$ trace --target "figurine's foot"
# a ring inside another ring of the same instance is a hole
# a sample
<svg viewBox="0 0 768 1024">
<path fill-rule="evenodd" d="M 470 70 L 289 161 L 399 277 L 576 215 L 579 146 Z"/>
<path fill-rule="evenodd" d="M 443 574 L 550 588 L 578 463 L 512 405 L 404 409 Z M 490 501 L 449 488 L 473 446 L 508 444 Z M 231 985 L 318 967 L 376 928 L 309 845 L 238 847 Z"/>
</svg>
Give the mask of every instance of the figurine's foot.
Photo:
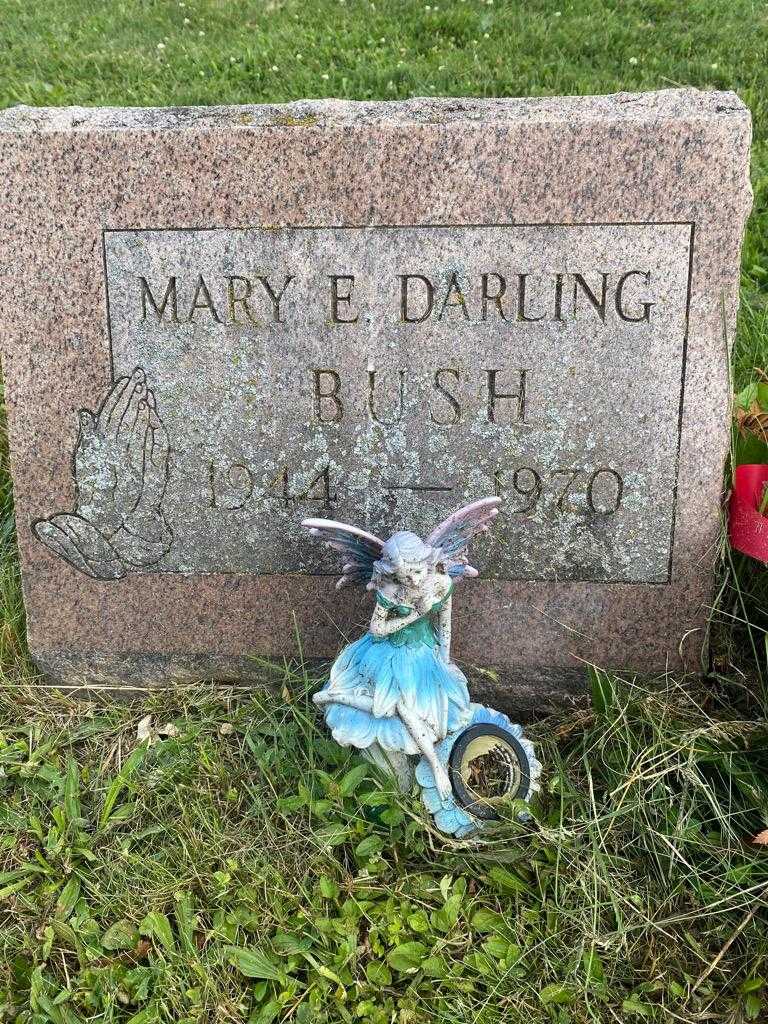
<svg viewBox="0 0 768 1024">
<path fill-rule="evenodd" d="M 453 795 L 453 788 L 448 773 L 441 763 L 437 762 L 433 767 L 433 771 L 436 787 L 439 795 L 442 800 L 446 800 Z"/>
</svg>

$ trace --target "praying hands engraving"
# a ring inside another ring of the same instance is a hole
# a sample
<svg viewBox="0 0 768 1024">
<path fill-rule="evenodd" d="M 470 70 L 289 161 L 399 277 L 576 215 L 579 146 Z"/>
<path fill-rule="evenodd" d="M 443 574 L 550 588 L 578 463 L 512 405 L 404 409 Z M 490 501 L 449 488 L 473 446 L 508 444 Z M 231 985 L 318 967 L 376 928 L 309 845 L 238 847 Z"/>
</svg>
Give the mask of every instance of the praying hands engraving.
<svg viewBox="0 0 768 1024">
<path fill-rule="evenodd" d="M 173 534 L 162 512 L 162 504 L 168 480 L 169 437 L 159 415 L 155 397 L 141 368 L 136 368 L 131 375 L 118 378 L 95 413 L 82 408 L 79 413 L 79 429 L 73 460 L 76 494 L 75 508 L 70 512 L 60 512 L 33 524 L 35 535 L 53 551 L 83 573 L 101 580 L 116 580 L 130 572 L 154 566 L 167 554 L 173 544 Z"/>
</svg>

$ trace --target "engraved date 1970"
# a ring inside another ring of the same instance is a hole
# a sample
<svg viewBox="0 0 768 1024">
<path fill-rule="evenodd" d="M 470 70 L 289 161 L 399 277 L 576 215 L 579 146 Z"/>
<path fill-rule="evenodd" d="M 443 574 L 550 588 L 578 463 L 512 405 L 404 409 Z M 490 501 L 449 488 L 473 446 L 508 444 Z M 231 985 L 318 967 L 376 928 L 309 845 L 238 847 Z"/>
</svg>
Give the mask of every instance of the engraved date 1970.
<svg viewBox="0 0 768 1024">
<path fill-rule="evenodd" d="M 557 468 L 546 470 L 524 465 L 495 471 L 494 475 L 495 493 L 500 496 L 515 495 L 521 500 L 519 506 L 507 509 L 510 514 L 523 515 L 535 512 L 541 503 L 546 503 L 550 512 L 557 513 L 582 512 L 597 515 L 612 515 L 619 511 L 624 495 L 624 479 L 613 467 L 601 466 L 590 470 L 580 467 Z"/>
</svg>

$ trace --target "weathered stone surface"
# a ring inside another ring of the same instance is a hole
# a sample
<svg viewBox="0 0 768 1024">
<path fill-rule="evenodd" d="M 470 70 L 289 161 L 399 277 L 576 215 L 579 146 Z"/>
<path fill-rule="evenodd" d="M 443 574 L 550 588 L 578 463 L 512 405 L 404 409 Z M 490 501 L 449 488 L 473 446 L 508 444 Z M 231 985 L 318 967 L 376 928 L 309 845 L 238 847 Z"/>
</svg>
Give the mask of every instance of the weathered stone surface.
<svg viewBox="0 0 768 1024">
<path fill-rule="evenodd" d="M 248 654 L 303 654 L 328 657 L 368 617 L 367 597 L 333 590 L 335 561 L 297 529 L 306 514 L 345 519 L 380 534 L 402 525 L 426 531 L 450 508 L 490 492 L 506 497 L 499 528 L 474 558 L 484 577 L 462 586 L 457 603 L 455 653 L 468 667 L 496 670 L 477 677 L 487 696 L 532 712 L 577 689 L 582 661 L 646 671 L 697 661 L 710 591 L 727 434 L 727 343 L 735 321 L 740 246 L 748 205 L 749 114 L 734 94 L 683 91 L 578 99 L 414 101 L 394 104 L 304 103 L 281 107 L 151 110 L 13 109 L 0 114 L 0 171 L 8 182 L 0 249 L 7 296 L 2 338 L 19 537 L 32 649 L 41 666 L 58 681 L 140 685 L 203 675 L 221 679 L 250 677 Z"/>
</svg>

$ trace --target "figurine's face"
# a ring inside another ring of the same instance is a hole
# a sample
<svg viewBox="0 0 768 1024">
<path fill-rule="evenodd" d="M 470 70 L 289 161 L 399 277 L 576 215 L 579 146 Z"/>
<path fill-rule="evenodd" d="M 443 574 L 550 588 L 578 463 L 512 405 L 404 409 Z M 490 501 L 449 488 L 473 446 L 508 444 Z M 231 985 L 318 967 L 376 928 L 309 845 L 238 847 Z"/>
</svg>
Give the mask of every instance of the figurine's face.
<svg viewBox="0 0 768 1024">
<path fill-rule="evenodd" d="M 409 587 L 417 587 L 423 583 L 428 573 L 428 568 L 426 564 L 422 562 L 414 563 L 404 562 L 395 569 L 395 576 L 399 583 Z"/>
</svg>

